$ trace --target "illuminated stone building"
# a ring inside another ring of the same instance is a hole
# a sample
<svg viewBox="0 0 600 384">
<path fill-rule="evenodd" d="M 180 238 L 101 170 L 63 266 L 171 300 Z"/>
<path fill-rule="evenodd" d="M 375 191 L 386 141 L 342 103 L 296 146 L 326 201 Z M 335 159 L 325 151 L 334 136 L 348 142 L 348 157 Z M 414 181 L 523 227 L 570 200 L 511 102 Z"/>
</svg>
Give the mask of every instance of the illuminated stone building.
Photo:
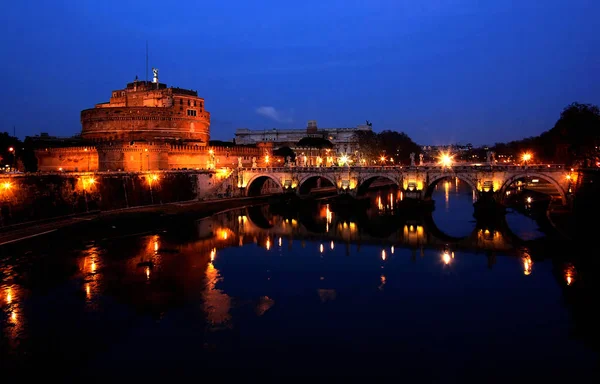
<svg viewBox="0 0 600 384">
<path fill-rule="evenodd" d="M 333 152 L 339 154 L 351 154 L 358 149 L 358 142 L 355 134 L 360 131 L 373 131 L 370 124 L 359 125 L 355 127 L 341 128 L 317 128 L 317 121 L 311 120 L 304 129 L 284 129 L 258 130 L 240 129 L 236 130 L 235 137 L 236 144 L 254 144 L 267 142 L 272 143 L 274 148 L 289 147 L 294 150 L 298 154 L 303 151 L 303 148 L 296 148 L 296 144 L 304 138 L 309 137 L 320 138 L 330 141 L 333 145 Z"/>
<path fill-rule="evenodd" d="M 96 104 L 94 108 L 86 109 L 81 112 L 82 131 L 80 135 L 67 142 L 47 140 L 48 135 L 31 138 L 37 143 L 38 170 L 43 172 L 70 171 L 139 171 L 185 169 L 206 169 L 222 167 L 237 167 L 240 156 L 243 166 L 251 166 L 254 157 L 258 166 L 265 166 L 267 154 L 271 163 L 283 160 L 272 157 L 272 144 L 225 146 L 210 146 L 210 113 L 206 111 L 203 98 L 199 97 L 197 91 L 172 87 L 158 81 L 158 71 L 154 70 L 154 81 L 141 81 L 136 78 L 123 89 L 112 91 L 109 102 Z"/>
</svg>

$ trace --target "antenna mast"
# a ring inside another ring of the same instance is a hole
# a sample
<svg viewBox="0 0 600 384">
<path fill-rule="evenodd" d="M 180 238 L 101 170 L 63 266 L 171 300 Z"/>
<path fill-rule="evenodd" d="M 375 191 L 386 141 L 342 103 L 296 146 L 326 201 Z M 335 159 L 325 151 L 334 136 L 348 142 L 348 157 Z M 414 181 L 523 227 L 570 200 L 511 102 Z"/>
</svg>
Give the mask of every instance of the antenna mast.
<svg viewBox="0 0 600 384">
<path fill-rule="evenodd" d="M 145 78 L 146 84 L 148 81 L 148 41 L 146 41 L 146 74 Z"/>
</svg>

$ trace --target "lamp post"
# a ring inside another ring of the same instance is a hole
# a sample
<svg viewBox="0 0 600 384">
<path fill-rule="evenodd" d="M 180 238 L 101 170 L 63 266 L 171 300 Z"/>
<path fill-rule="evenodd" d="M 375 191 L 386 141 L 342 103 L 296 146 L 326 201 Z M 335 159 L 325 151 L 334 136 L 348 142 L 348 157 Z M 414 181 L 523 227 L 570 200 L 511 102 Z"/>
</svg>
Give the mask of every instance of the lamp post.
<svg viewBox="0 0 600 384">
<path fill-rule="evenodd" d="M 16 166 L 16 149 L 13 147 L 9 147 L 8 150 L 13 156 L 13 163 L 12 170 L 14 173 Z"/>
<path fill-rule="evenodd" d="M 87 154 L 87 170 L 89 173 L 90 169 L 90 157 L 88 148 L 84 148 L 84 150 Z"/>
<path fill-rule="evenodd" d="M 524 155 L 523 153 L 522 159 L 526 167 L 528 166 L 528 162 L 531 160 L 532 156 L 530 153 L 525 153 Z"/>
</svg>

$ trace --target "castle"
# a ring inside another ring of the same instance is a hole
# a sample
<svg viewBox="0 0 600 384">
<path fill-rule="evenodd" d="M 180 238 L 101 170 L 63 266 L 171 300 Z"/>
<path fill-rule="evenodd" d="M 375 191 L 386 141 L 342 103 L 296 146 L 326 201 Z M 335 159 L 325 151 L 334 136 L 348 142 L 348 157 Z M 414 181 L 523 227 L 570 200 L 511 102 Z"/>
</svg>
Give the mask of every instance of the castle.
<svg viewBox="0 0 600 384">
<path fill-rule="evenodd" d="M 220 167 L 238 167 L 238 157 L 244 166 L 251 166 L 254 157 L 258 166 L 263 166 L 270 162 L 283 161 L 272 157 L 272 144 L 264 143 L 248 146 L 209 146 L 210 132 L 210 114 L 205 108 L 203 98 L 199 97 L 197 91 L 172 87 L 158 81 L 158 70 L 153 69 L 154 77 L 152 81 L 135 80 L 122 89 L 112 91 L 109 102 L 96 104 L 94 108 L 86 109 L 81 112 L 81 136 L 65 145 L 52 145 L 51 141 L 42 141 L 35 152 L 38 163 L 38 170 L 44 172 L 91 171 L 123 171 L 130 172 L 183 169 L 212 169 Z"/>
</svg>

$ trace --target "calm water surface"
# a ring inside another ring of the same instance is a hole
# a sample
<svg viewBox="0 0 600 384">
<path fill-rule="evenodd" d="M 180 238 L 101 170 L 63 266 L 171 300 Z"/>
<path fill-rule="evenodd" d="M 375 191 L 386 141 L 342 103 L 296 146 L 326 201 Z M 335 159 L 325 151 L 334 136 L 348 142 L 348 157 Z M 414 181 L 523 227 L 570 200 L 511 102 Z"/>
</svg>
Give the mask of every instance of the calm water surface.
<svg viewBox="0 0 600 384">
<path fill-rule="evenodd" d="M 135 234 L 135 228 L 104 228 L 100 237 L 91 232 L 83 243 L 64 231 L 2 250 L 0 262 L 1 371 L 20 379 L 42 367 L 48 378 L 56 375 L 66 381 L 134 378 L 147 381 L 227 376 L 234 373 L 247 377 L 275 375 L 393 375 L 418 382 L 519 382 L 525 379 L 543 382 L 594 382 L 599 353 L 585 343 L 585 335 L 575 335 L 576 324 L 564 297 L 581 282 L 573 265 L 553 258 L 535 222 L 518 214 L 508 214 L 505 227 L 479 228 L 473 218 L 473 196 L 467 186 L 441 182 L 435 193 L 436 208 L 430 218 L 394 216 L 402 196 L 392 190 L 373 195 L 370 209 L 349 213 L 325 202 L 289 211 L 265 206 L 232 211 L 175 227 L 158 228 L 151 233 Z"/>
</svg>

